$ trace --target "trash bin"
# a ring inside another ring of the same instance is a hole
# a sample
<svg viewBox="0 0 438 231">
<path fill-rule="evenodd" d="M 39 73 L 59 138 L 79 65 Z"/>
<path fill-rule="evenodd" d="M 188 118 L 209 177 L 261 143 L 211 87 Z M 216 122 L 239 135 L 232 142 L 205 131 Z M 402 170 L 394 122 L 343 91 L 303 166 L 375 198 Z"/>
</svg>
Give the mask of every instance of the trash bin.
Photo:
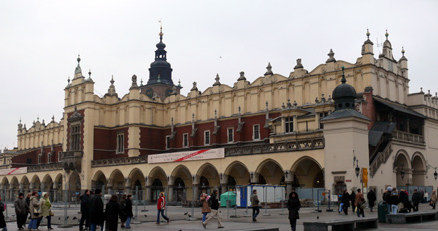
<svg viewBox="0 0 438 231">
<path fill-rule="evenodd" d="M 387 203 L 383 201 L 381 202 L 379 202 L 378 207 L 378 221 L 382 223 L 385 223 L 386 221 L 386 216 L 389 212 L 388 210 Z"/>
</svg>

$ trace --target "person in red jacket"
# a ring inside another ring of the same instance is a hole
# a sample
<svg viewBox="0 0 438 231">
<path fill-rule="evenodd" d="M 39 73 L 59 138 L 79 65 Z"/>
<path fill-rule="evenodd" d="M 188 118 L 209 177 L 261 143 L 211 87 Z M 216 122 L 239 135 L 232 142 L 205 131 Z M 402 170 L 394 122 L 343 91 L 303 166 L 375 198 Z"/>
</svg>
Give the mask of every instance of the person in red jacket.
<svg viewBox="0 0 438 231">
<path fill-rule="evenodd" d="M 166 203 L 164 193 L 165 192 L 161 192 L 159 196 L 159 197 L 158 201 L 157 206 L 158 211 L 156 224 L 160 224 L 160 213 L 164 219 L 169 223 L 170 219 L 164 214 Z"/>
</svg>

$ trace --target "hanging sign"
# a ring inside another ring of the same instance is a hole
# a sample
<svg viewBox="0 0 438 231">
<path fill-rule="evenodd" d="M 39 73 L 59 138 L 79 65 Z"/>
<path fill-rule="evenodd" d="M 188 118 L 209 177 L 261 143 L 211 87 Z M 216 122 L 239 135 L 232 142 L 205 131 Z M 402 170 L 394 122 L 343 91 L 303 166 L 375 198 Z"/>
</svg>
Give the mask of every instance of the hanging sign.
<svg viewBox="0 0 438 231">
<path fill-rule="evenodd" d="M 214 159 L 223 158 L 225 157 L 224 153 L 224 148 L 220 148 L 216 149 L 204 149 L 195 151 L 191 151 L 179 152 L 159 154 L 149 155 L 148 158 L 148 163 L 159 163 L 178 162 L 195 160 L 199 160 Z"/>
<path fill-rule="evenodd" d="M 18 168 L 12 168 L 4 169 L 0 169 L 0 175 L 10 175 L 23 174 L 27 173 L 27 167 L 20 167 Z"/>
</svg>

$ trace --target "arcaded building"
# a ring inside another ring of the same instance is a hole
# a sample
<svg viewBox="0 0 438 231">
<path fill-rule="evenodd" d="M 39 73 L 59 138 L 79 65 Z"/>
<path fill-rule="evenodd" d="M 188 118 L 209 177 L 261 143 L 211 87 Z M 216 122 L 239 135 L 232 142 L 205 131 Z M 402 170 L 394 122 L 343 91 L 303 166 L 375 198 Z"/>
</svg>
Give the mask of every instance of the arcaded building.
<svg viewBox="0 0 438 231">
<path fill-rule="evenodd" d="M 381 194 L 387 185 L 400 187 L 436 187 L 438 183 L 436 171 L 438 166 L 438 97 L 422 91 L 415 93 L 409 93 L 408 61 L 402 49 L 399 60 L 395 59 L 388 34 L 378 57 L 374 53 L 374 44 L 367 38 L 360 48 L 358 43 L 358 59 L 350 62 L 336 59 L 333 50 L 329 51 L 327 61 L 310 71 L 306 70 L 299 58 L 289 74 L 276 74 L 271 64 L 267 65 L 266 72 L 252 82 L 247 81 L 244 71 L 236 75 L 236 82 L 225 84 L 217 75 L 209 89 L 198 89 L 195 81 L 188 95 L 180 95 L 181 85 L 173 83 L 171 66 L 168 61 L 161 31 L 154 59 L 149 68 L 149 78 L 146 84 L 139 84 L 134 74 L 129 92 L 123 96 L 117 93 L 115 82 L 111 79 L 107 93 L 102 98 L 95 94 L 91 73 L 83 75 L 79 57 L 73 78 L 64 89 L 65 101 L 63 117 L 58 121 L 36 121 L 28 128 L 20 122 L 18 126 L 18 146 L 10 168 L 0 175 L 0 185 L 7 198 L 13 198 L 18 191 L 51 191 L 55 200 L 61 200 L 64 196 L 61 191 L 68 191 L 68 198 L 84 189 L 102 188 L 107 192 L 133 192 L 138 188 L 140 200 L 154 201 L 159 191 L 167 191 L 169 201 L 190 201 L 199 197 L 201 190 L 219 189 L 223 192 L 231 188 L 250 184 L 269 185 L 284 185 L 288 191 L 306 188 L 324 188 L 338 194 L 344 189 L 373 187 Z"/>
</svg>

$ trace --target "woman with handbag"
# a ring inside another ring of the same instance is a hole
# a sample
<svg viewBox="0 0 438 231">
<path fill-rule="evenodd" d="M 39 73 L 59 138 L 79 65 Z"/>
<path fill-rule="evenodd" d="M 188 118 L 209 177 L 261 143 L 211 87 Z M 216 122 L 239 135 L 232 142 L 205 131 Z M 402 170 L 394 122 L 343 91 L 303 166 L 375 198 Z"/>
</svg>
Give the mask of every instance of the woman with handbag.
<svg viewBox="0 0 438 231">
<path fill-rule="evenodd" d="M 28 229 L 31 230 L 37 230 L 37 223 L 40 217 L 40 204 L 38 198 L 38 193 L 36 192 L 32 192 L 32 196 L 30 198 L 29 208 L 31 216 L 31 220 L 29 223 Z"/>
<path fill-rule="evenodd" d="M 51 203 L 49 198 L 49 194 L 47 192 L 45 193 L 44 193 L 42 198 L 40 199 L 41 217 L 41 221 L 45 216 L 47 219 L 47 224 L 48 230 L 52 230 L 53 229 L 51 226 L 51 218 L 52 214 L 51 209 Z"/>
</svg>

